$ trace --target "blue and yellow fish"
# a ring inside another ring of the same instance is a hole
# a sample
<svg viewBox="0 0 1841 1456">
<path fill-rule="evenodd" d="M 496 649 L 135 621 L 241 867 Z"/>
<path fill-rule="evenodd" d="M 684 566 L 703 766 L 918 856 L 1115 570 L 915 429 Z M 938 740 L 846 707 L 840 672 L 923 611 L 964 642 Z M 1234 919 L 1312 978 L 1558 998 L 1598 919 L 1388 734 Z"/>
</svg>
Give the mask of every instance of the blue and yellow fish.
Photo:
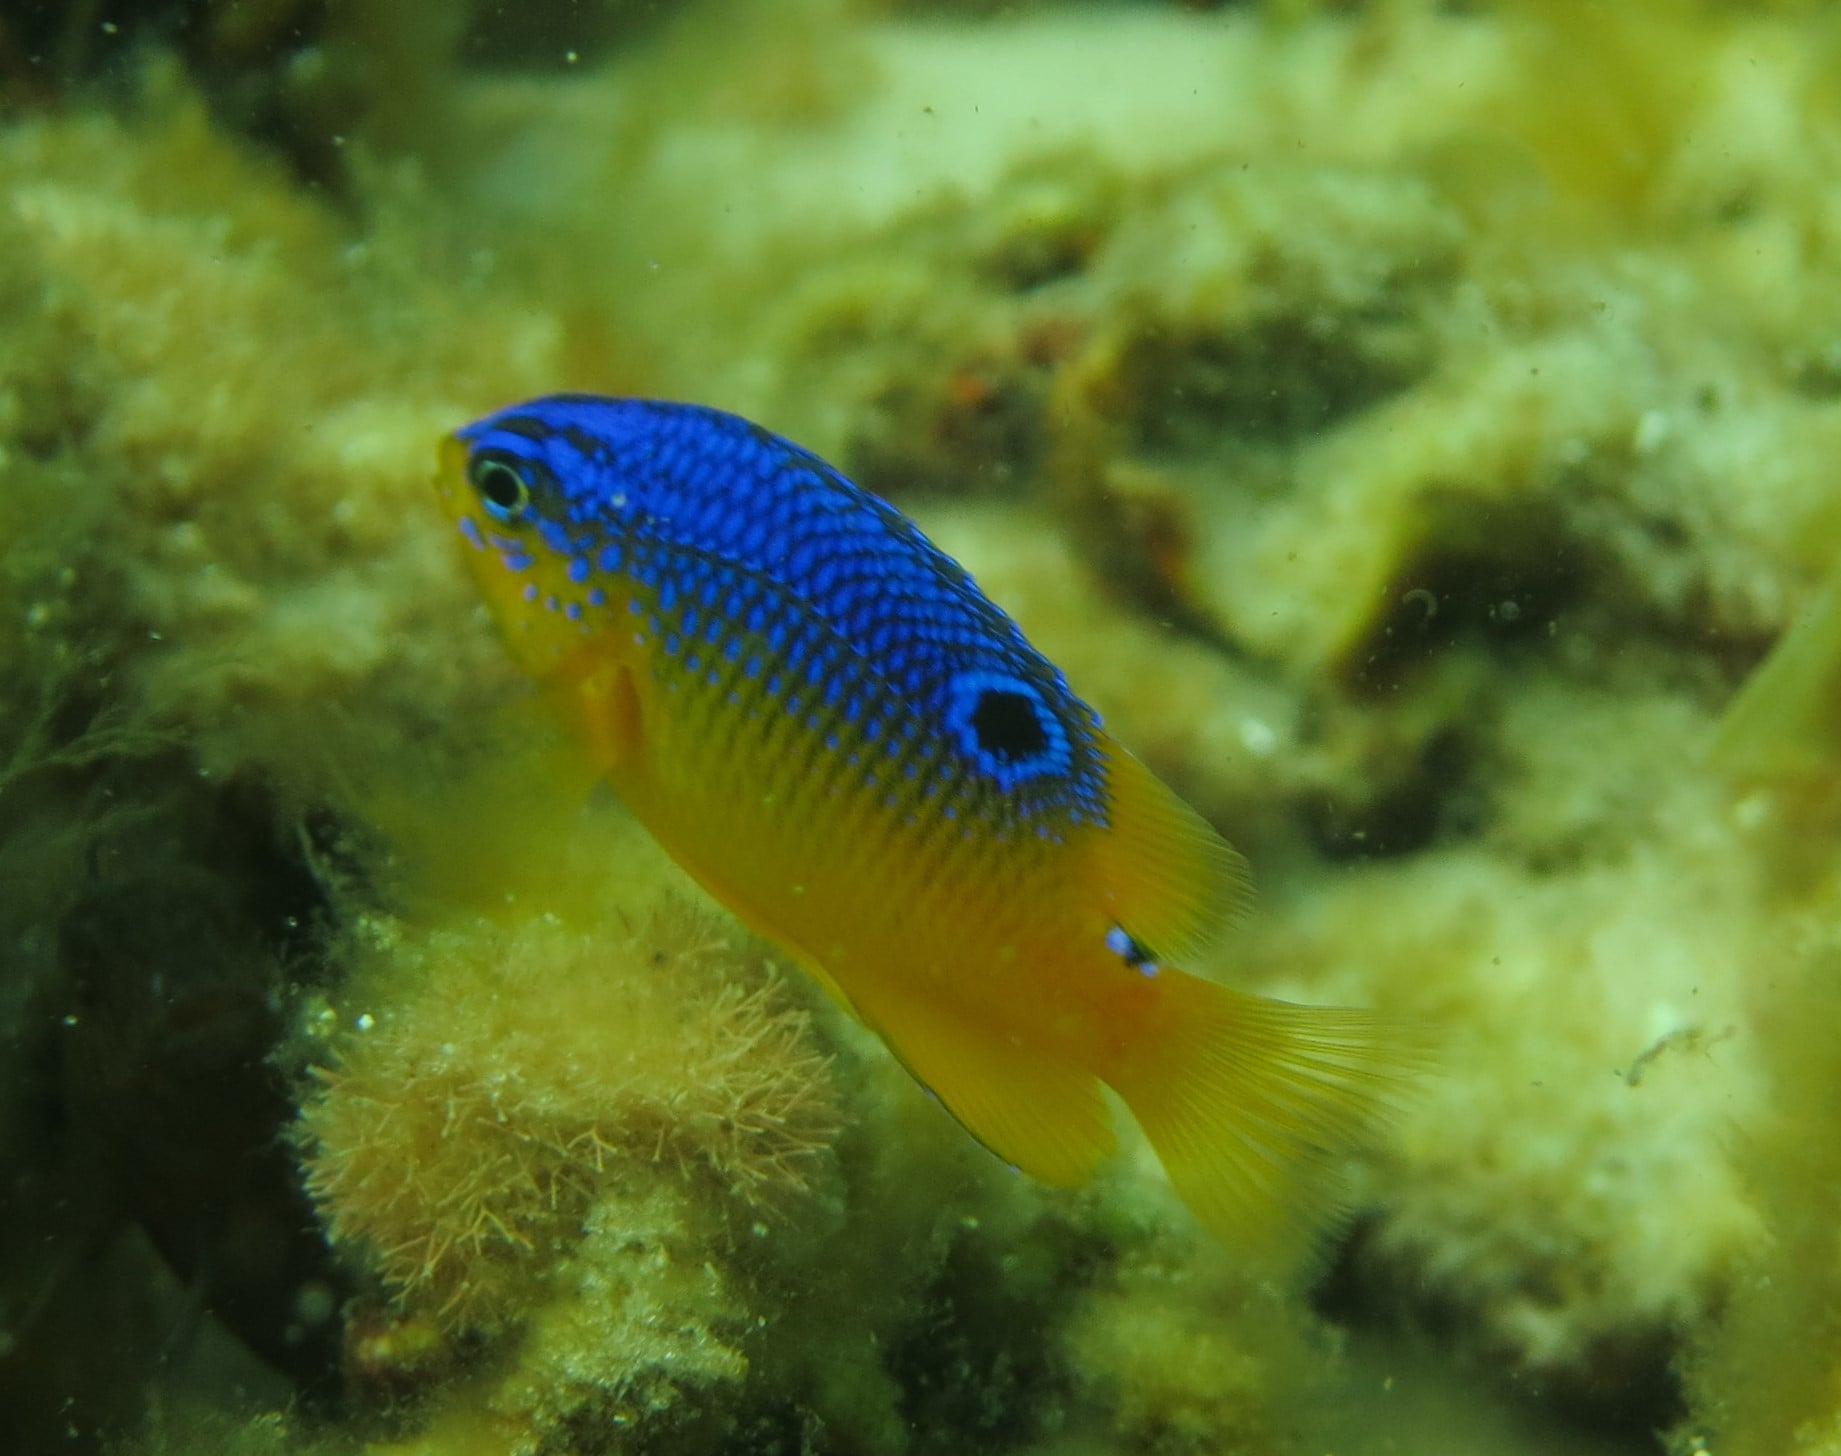
<svg viewBox="0 0 1841 1456">
<path fill-rule="evenodd" d="M 561 395 L 509 407 L 460 430 L 445 443 L 439 489 L 465 540 L 473 571 L 519 663 L 561 691 L 611 786 L 687 871 L 844 1001 L 986 1147 L 1033 1177 L 1060 1186 L 1087 1180 L 1116 1143 L 1102 1083 L 1124 1099 L 1189 1208 L 1225 1240 L 1258 1245 L 1315 1224 L 1336 1205 L 1336 1161 L 1377 1112 L 1397 1065 L 1385 1025 L 1363 1012 L 1300 1007 L 1237 993 L 1164 963 L 1194 953 L 1248 895 L 1243 859 L 1103 729 L 1099 718 L 999 608 L 905 516 L 802 448 L 730 413 L 677 403 Z"/>
</svg>

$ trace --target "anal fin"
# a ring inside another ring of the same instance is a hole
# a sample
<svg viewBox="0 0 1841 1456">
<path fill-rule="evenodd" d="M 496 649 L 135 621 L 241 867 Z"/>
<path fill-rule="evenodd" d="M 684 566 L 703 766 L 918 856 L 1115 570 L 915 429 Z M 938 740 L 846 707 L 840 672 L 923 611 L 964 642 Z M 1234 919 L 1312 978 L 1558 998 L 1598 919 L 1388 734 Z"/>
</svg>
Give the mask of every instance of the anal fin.
<svg viewBox="0 0 1841 1456">
<path fill-rule="evenodd" d="M 900 996 L 858 1009 L 910 1072 L 938 1097 L 968 1131 L 1001 1159 L 1043 1183 L 1065 1187 L 1085 1182 L 1116 1145 L 1110 1112 L 1097 1078 L 1080 1067 L 953 1008 L 934 1005 L 916 997 Z"/>
</svg>

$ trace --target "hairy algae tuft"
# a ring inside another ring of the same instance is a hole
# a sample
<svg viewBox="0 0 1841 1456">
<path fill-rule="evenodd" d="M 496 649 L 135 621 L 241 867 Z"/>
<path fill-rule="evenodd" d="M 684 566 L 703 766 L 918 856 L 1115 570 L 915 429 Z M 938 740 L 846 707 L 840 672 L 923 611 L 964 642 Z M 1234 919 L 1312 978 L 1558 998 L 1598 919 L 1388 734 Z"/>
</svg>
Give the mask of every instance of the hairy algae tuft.
<svg viewBox="0 0 1841 1456">
<path fill-rule="evenodd" d="M 71 1125 L 41 1115 L 75 967 L 114 963 L 135 986 L 193 942 L 263 951 L 222 960 L 247 993 L 284 962 L 279 995 L 360 964 L 329 1025 L 432 998 L 415 975 L 391 991 L 391 937 L 414 968 L 446 937 L 481 985 L 490 948 L 588 970 L 569 939 L 609 927 L 592 890 L 639 862 L 584 825 L 579 789 L 524 796 L 515 763 L 535 736 L 492 717 L 517 691 L 425 505 L 429 440 L 484 407 L 554 387 L 638 389 L 736 406 L 898 488 L 1144 754 L 1253 854 L 1267 907 L 1215 969 L 1268 991 L 1420 1011 L 1463 1032 L 1394 1155 L 1359 1170 L 1370 1211 L 1344 1258 L 1354 1355 L 1304 1312 L 1239 1300 L 1128 1161 L 1089 1197 L 1043 1204 L 860 1047 L 837 1052 L 837 1154 L 762 1227 L 708 1159 L 674 1152 L 637 1183 L 580 1194 L 548 1261 L 505 1243 L 497 1333 L 454 1334 L 360 1249 L 346 1372 L 357 1409 L 419 1397 L 395 1432 L 421 1449 L 911 1450 L 913 1416 L 942 1449 L 975 1429 L 1020 1449 L 1562 1449 L 1584 1438 L 1540 1425 L 1558 1407 L 1637 1447 L 1593 1384 L 1624 1371 L 1649 1412 L 1678 1353 L 1690 1409 L 1675 1446 L 1818 1452 L 1833 1447 L 1831 1247 L 1820 1238 L 1832 1068 L 1819 922 L 1833 920 L 1832 819 L 1802 786 L 1834 782 L 1820 706 L 1769 669 L 1746 699 L 1791 731 L 1750 733 L 1736 708 L 1712 784 L 1700 769 L 1728 699 L 1834 562 L 1834 16 L 1811 4 L 1409 4 L 1029 9 L 990 26 L 880 3 L 809 10 L 770 76 L 749 27 L 613 14 L 491 57 L 456 49 L 452 7 L 330 18 L 345 43 L 241 69 L 181 44 L 203 91 L 157 58 L 106 105 L 26 75 L 1 142 L 0 315 L 7 333 L 0 801 L 10 978 L 4 1135 L 36 1199 L 4 1282 L 9 1391 L 76 1394 L 35 1429 L 130 1425 L 144 1389 L 179 1385 L 178 1345 L 212 1400 L 288 1398 L 131 1236 L 86 1262 L 86 1219 L 46 1246 L 43 1220 L 107 1186 L 101 1172 L 48 1181 Z M 333 952 L 230 905 L 237 884 L 305 875 Z M 168 813 L 250 855 L 166 855 L 139 823 Z M 180 904 L 169 935 L 133 940 L 138 894 Z M 450 797 L 454 767 L 498 756 L 508 781 Z M 247 1427 L 253 1449 L 308 1449 L 303 1421 Z M 1451 1415 L 1520 1390 L 1484 1439 Z M 255 34 L 298 8 L 216 7 Z M 154 1422 L 152 1448 L 231 1441 Z"/>
<path fill-rule="evenodd" d="M 549 917 L 508 929 L 479 924 L 424 932 L 385 931 L 392 989 L 356 994 L 363 1022 L 340 1036 L 300 1114 L 308 1186 L 334 1242 L 382 1277 L 398 1301 L 454 1329 L 490 1328 L 518 1316 L 546 1262 L 580 1237 L 584 1219 L 605 1193 L 660 1174 L 710 1182 L 745 1205 L 773 1205 L 820 1174 L 838 1115 L 823 1056 L 756 952 L 720 919 L 668 901 L 627 934 L 574 932 Z"/>
</svg>

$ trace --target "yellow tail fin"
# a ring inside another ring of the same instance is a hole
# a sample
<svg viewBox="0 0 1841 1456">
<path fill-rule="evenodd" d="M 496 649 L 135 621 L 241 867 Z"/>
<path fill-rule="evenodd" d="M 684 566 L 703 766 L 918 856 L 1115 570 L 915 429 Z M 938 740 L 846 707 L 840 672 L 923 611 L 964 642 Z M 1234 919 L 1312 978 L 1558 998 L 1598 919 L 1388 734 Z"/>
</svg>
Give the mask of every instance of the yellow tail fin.
<svg viewBox="0 0 1841 1456">
<path fill-rule="evenodd" d="M 1370 1013 L 1294 1005 L 1244 994 L 1168 967 L 1159 973 L 1160 1010 L 1151 1033 L 1107 1075 L 1156 1150 L 1175 1189 L 1201 1222 L 1233 1250 L 1261 1261 L 1295 1262 L 1345 1209 L 1341 1172 L 1343 1157 L 1370 1138 L 1417 1059 L 1414 1035 Z"/>
</svg>

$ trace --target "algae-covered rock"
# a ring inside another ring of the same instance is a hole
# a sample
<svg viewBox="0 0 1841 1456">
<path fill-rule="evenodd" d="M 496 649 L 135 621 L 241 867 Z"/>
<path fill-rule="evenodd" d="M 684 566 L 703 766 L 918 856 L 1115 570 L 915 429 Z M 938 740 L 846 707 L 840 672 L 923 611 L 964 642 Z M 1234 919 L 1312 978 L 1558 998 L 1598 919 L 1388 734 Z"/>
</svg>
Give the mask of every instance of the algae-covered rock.
<svg viewBox="0 0 1841 1456">
<path fill-rule="evenodd" d="M 1835 542 L 1841 539 L 1836 24 L 1819 5 L 919 5 L 814 1 L 796 6 L 197 6 L 0 20 L 0 882 L 0 1145 L 12 1194 L 0 1216 L 0 1384 L 23 1440 L 99 1449 L 138 1425 L 144 1450 L 1148 1451 L 1634 1450 L 1831 1452 L 1837 1445 L 1834 1210 Z M 911 507 L 1138 751 L 1252 858 L 1263 905 L 1194 968 L 1291 999 L 1374 1006 L 1432 1029 L 1442 1050 L 1382 1146 L 1352 1171 L 1356 1209 L 1316 1288 L 1258 1288 L 1173 1205 L 1135 1148 L 1080 1194 L 1037 1188 L 995 1163 L 866 1037 L 723 920 L 656 918 L 684 887 L 577 765 L 489 633 L 427 492 L 435 439 L 492 406 L 556 388 L 662 394 L 744 409 Z"/>
</svg>

